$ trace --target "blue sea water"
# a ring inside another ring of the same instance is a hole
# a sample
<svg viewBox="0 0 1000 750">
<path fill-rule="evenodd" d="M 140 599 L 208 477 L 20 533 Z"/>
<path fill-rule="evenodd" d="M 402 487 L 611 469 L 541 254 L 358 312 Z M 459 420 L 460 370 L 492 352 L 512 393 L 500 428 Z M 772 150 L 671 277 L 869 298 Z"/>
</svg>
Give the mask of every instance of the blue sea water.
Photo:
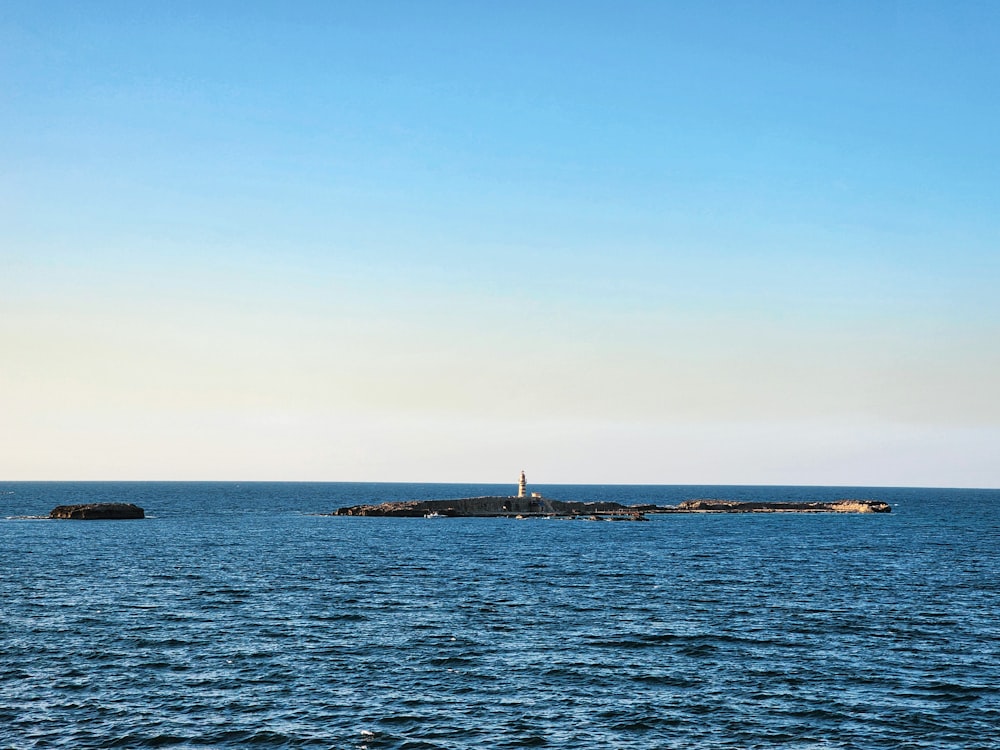
<svg viewBox="0 0 1000 750">
<path fill-rule="evenodd" d="M 696 497 L 779 500 L 879 499 L 893 504 L 887 515 L 661 515 L 644 524 L 548 520 L 359 518 L 317 515 L 356 503 L 510 493 L 510 486 L 317 483 L 0 483 L 0 748 L 214 747 L 419 748 L 1000 748 L 1000 491 L 863 488 L 550 486 L 540 488 L 549 498 L 669 504 Z M 142 521 L 53 521 L 33 518 L 60 504 L 93 501 L 135 502 L 147 510 Z"/>
</svg>

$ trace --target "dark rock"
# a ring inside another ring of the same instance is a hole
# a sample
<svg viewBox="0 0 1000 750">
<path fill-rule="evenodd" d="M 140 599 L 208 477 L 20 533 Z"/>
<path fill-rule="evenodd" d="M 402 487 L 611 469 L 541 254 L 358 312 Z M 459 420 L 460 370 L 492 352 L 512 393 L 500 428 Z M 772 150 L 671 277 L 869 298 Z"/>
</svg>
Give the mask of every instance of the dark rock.
<svg viewBox="0 0 1000 750">
<path fill-rule="evenodd" d="M 405 502 L 390 502 L 379 504 L 365 504 L 337 509 L 336 515 L 367 516 L 412 517 L 422 517 L 427 511 L 425 504 L 417 501 L 409 501 Z"/>
<path fill-rule="evenodd" d="M 145 517 L 143 508 L 129 503 L 88 503 L 90 504 L 67 505 L 59 506 L 50 511 L 49 518 L 56 519 L 97 520 L 110 520 L 141 519 Z"/>
</svg>

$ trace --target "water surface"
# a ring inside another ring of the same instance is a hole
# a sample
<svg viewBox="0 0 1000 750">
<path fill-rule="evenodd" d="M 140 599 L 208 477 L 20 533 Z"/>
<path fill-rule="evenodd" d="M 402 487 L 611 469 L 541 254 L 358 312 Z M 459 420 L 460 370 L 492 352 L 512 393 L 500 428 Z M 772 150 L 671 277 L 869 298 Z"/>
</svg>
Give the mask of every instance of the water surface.
<svg viewBox="0 0 1000 750">
<path fill-rule="evenodd" d="M 894 505 L 889 515 L 671 515 L 640 523 L 489 519 L 391 519 L 314 515 L 355 503 L 505 493 L 512 488 L 487 485 L 150 483 L 0 483 L 0 748 L 198 747 L 449 748 L 1000 748 L 1000 491 L 830 488 L 557 486 L 540 488 L 553 499 L 669 503 L 696 497 L 783 500 L 879 499 Z M 96 500 L 138 503 L 150 517 L 141 521 L 53 521 L 18 517 L 46 514 L 55 505 Z"/>
</svg>

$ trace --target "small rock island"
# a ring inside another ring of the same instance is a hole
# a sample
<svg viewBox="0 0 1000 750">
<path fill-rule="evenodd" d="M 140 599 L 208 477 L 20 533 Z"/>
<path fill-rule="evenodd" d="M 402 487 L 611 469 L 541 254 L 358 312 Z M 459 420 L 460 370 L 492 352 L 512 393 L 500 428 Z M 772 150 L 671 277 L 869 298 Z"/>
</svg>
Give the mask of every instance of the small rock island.
<svg viewBox="0 0 1000 750">
<path fill-rule="evenodd" d="M 358 505 L 340 508 L 332 515 L 408 517 L 525 517 L 585 518 L 592 520 L 647 520 L 645 514 L 703 513 L 890 513 L 892 506 L 882 501 L 863 499 L 845 499 L 829 502 L 807 501 L 796 502 L 740 501 L 721 499 L 696 499 L 686 500 L 674 506 L 660 506 L 647 504 L 625 505 L 615 502 L 593 502 L 589 503 L 546 499 L 539 493 L 527 493 L 525 474 L 522 470 L 518 486 L 518 494 L 511 496 L 489 496 L 438 500 L 408 501 Z"/>
<path fill-rule="evenodd" d="M 143 508 L 130 503 L 86 503 L 88 504 L 65 505 L 58 506 L 49 512 L 49 519 L 96 520 L 122 520 L 141 519 L 145 517 Z"/>
</svg>

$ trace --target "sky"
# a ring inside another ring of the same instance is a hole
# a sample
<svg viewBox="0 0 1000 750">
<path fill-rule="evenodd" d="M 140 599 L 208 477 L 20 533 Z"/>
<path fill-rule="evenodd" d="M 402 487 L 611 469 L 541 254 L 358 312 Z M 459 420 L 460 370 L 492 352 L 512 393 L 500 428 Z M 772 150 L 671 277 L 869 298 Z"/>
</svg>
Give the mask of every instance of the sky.
<svg viewBox="0 0 1000 750">
<path fill-rule="evenodd" d="M 0 8 L 0 480 L 247 480 L 512 482 L 524 468 L 530 483 L 767 484 L 1000 487 L 1000 4 L 992 2 L 479 2 L 73 2 L 8 0 Z"/>
</svg>

